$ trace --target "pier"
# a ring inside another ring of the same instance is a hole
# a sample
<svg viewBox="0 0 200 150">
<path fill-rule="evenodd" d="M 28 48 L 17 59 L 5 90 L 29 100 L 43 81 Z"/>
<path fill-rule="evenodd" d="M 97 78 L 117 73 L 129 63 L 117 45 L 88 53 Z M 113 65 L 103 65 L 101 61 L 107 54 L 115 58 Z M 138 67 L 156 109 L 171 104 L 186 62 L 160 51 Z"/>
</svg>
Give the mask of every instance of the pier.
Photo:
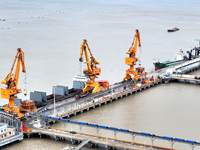
<svg viewBox="0 0 200 150">
<path fill-rule="evenodd" d="M 200 146 L 200 142 L 196 141 L 179 138 L 176 138 L 168 136 L 162 136 L 144 132 L 129 131 L 128 129 L 123 129 L 115 127 L 111 127 L 104 125 L 99 125 L 91 123 L 81 122 L 73 120 L 69 120 L 70 117 L 98 107 L 102 106 L 130 95 L 135 94 L 142 91 L 153 87 L 163 83 L 175 82 L 179 82 L 196 84 L 200 85 L 200 78 L 194 78 L 194 76 L 185 75 L 185 74 L 199 69 L 200 67 L 200 58 L 189 61 L 185 63 L 172 67 L 166 68 L 162 70 L 157 71 L 156 75 L 160 77 L 148 83 L 142 84 L 142 81 L 138 81 L 135 89 L 132 81 L 122 81 L 114 84 L 110 86 L 110 89 L 104 90 L 94 94 L 90 94 L 84 97 L 77 99 L 73 96 L 67 97 L 65 100 L 64 96 L 61 101 L 59 101 L 54 104 L 53 101 L 40 108 L 36 111 L 27 115 L 26 113 L 24 122 L 27 128 L 32 130 L 27 130 L 22 133 L 22 122 L 15 120 L 16 116 L 4 111 L 0 111 L 0 122 L 4 122 L 9 126 L 15 126 L 17 130 L 14 137 L 6 141 L 0 141 L 1 146 L 19 140 L 23 140 L 23 133 L 25 138 L 30 138 L 35 136 L 41 138 L 50 138 L 56 141 L 63 141 L 77 145 L 78 146 L 74 149 L 78 149 L 85 145 L 89 147 L 95 147 L 107 149 L 131 149 L 140 150 L 144 149 L 151 150 L 156 150 L 163 149 L 168 150 L 175 149 L 177 143 L 181 144 L 190 145 L 191 149 L 194 150 L 194 148 Z M 50 123 L 62 122 L 65 127 L 65 124 L 73 124 L 78 126 L 79 131 L 73 131 L 51 127 Z M 83 133 L 81 129 L 85 127 L 93 128 L 97 134 Z M 167 147 L 155 145 L 156 140 L 167 141 L 168 145 Z M 112 133 L 113 137 L 102 136 L 98 133 L 101 131 L 108 131 Z M 143 143 L 137 141 L 137 137 L 147 138 L 149 142 Z M 129 137 L 131 140 L 125 140 L 118 137 L 119 134 L 123 134 Z M 166 74 L 170 70 L 172 74 Z M 149 76 L 153 76 L 153 73 L 150 73 Z"/>
<path fill-rule="evenodd" d="M 151 150 L 157 150 L 161 149 L 168 150 L 174 149 L 175 146 L 176 148 L 176 143 L 185 144 L 189 144 L 192 150 L 196 147 L 200 147 L 200 142 L 189 140 L 178 138 L 171 137 L 167 136 L 161 136 L 144 132 L 140 132 L 130 131 L 126 129 L 117 128 L 115 127 L 111 127 L 103 125 L 99 125 L 90 123 L 74 121 L 75 120 L 62 119 L 54 117 L 44 116 L 40 116 L 40 119 L 42 122 L 47 119 L 51 121 L 60 122 L 61 122 L 65 125 L 66 124 L 73 124 L 79 126 L 79 132 L 77 131 L 73 131 L 51 127 L 48 130 L 45 125 L 41 128 L 36 128 L 31 132 L 24 132 L 25 137 L 29 138 L 35 136 L 42 138 L 48 137 L 56 141 L 64 141 L 73 144 L 79 144 L 79 148 L 84 145 L 91 147 L 111 149 L 129 149 L 140 150 L 144 149 Z M 92 128 L 96 130 L 96 134 L 83 133 L 81 129 L 85 127 L 88 127 L 92 129 Z M 154 144 L 156 140 L 167 141 L 169 146 L 170 147 L 165 147 L 156 145 Z M 104 130 L 113 133 L 113 137 L 109 137 L 101 136 L 99 133 L 100 130 Z M 144 143 L 137 142 L 137 138 L 135 137 L 142 137 L 148 139 L 148 142 Z M 131 140 L 127 140 L 119 139 L 117 135 L 117 134 L 124 135 L 128 136 Z"/>
<path fill-rule="evenodd" d="M 178 82 L 182 83 L 193 84 L 200 85 L 200 79 L 195 79 L 194 77 L 192 78 L 188 76 L 189 77 L 187 77 L 180 75 L 173 75 L 175 76 L 171 76 L 169 80 L 171 81 L 169 82 Z"/>
<path fill-rule="evenodd" d="M 164 75 L 167 68 L 156 74 L 162 77 L 154 81 L 144 84 L 138 82 L 138 88 L 132 88 L 133 84 L 131 81 L 123 82 L 123 81 L 111 86 L 111 89 L 94 94 L 88 96 L 77 100 L 73 98 L 70 98 L 70 101 L 66 101 L 58 102 L 56 106 L 56 113 L 54 115 L 53 104 L 49 104 L 40 109 L 34 113 L 30 113 L 31 120 L 39 120 L 42 126 L 40 128 L 36 128 L 31 125 L 28 125 L 29 120 L 26 125 L 30 128 L 34 128 L 32 132 L 25 132 L 25 137 L 29 138 L 33 136 L 44 137 L 48 137 L 57 141 L 57 140 L 66 141 L 73 144 L 79 144 L 79 148 L 84 145 L 91 147 L 98 147 L 110 149 L 147 149 L 151 150 L 164 149 L 175 149 L 177 143 L 181 144 L 190 145 L 191 149 L 194 150 L 195 147 L 199 147 L 200 143 L 196 141 L 183 139 L 181 138 L 176 138 L 168 136 L 162 136 L 144 132 L 140 132 L 130 131 L 126 129 L 119 129 L 115 127 L 109 127 L 105 125 L 99 125 L 90 123 L 74 121 L 75 120 L 63 119 L 75 115 L 80 114 L 91 109 L 107 104 L 122 98 L 150 88 L 163 83 L 167 83 L 171 82 L 182 81 L 185 83 L 191 83 L 200 84 L 200 79 L 194 79 L 194 76 L 186 75 L 191 78 L 186 78 L 183 73 L 191 72 L 199 69 L 199 60 L 195 61 L 192 61 L 192 65 L 188 67 L 188 63 L 184 66 L 185 68 L 181 70 L 181 74 L 176 73 L 181 69 L 178 67 L 171 67 L 167 69 L 173 69 L 174 73 L 170 75 Z M 73 124 L 79 126 L 79 131 L 72 131 L 63 129 L 59 129 L 52 127 L 48 128 L 50 123 L 62 122 L 65 127 L 65 124 Z M 113 137 L 104 137 L 99 135 L 99 130 L 105 130 L 113 133 Z M 83 133 L 81 128 L 87 127 L 92 128 L 96 130 L 96 134 Z M 154 144 L 156 140 L 167 141 L 169 146 L 168 147 L 158 146 Z M 131 140 L 122 140 L 117 137 L 118 133 L 125 134 L 130 137 Z M 147 138 L 149 142 L 145 143 L 137 142 L 137 137 L 142 137 Z"/>
</svg>

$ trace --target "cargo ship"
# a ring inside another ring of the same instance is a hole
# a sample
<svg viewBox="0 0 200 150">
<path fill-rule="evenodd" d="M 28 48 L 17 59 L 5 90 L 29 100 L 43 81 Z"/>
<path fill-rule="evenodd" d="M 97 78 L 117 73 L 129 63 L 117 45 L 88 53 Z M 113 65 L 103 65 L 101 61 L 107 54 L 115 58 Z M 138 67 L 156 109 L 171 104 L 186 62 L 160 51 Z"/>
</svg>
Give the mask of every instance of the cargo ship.
<svg viewBox="0 0 200 150">
<path fill-rule="evenodd" d="M 188 60 L 187 56 L 184 54 L 182 50 L 179 50 L 181 51 L 177 53 L 176 56 L 175 60 L 170 61 L 169 59 L 169 61 L 159 62 L 159 61 L 154 63 L 155 69 L 156 70 L 157 70 L 167 67 L 174 65 L 180 64 L 180 63 Z"/>
</svg>

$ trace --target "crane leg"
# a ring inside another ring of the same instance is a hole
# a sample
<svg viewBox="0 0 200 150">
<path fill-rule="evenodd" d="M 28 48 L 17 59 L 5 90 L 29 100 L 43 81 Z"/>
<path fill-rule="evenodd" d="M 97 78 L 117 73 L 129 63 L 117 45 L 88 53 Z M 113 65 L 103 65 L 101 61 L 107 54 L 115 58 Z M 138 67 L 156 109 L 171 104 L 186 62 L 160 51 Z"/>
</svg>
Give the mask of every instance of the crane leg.
<svg viewBox="0 0 200 150">
<path fill-rule="evenodd" d="M 88 83 L 86 81 L 86 86 L 83 90 L 83 92 L 86 92 L 92 90 L 92 92 L 93 94 L 99 92 L 101 90 L 98 82 Z"/>
<path fill-rule="evenodd" d="M 96 86 L 95 86 L 92 92 L 93 94 L 99 92 L 101 90 L 99 86 L 100 85 Z"/>
<path fill-rule="evenodd" d="M 89 84 L 88 86 L 86 82 L 86 85 L 84 89 L 83 88 L 83 92 L 87 92 L 93 89 Z"/>
<path fill-rule="evenodd" d="M 150 82 L 147 77 L 145 80 L 146 83 L 150 83 Z"/>
<path fill-rule="evenodd" d="M 125 75 L 124 80 L 128 80 L 132 77 L 128 74 L 126 74 L 126 77 Z"/>
<path fill-rule="evenodd" d="M 133 88 L 137 88 L 138 86 L 136 82 L 137 81 L 134 81 Z"/>
</svg>

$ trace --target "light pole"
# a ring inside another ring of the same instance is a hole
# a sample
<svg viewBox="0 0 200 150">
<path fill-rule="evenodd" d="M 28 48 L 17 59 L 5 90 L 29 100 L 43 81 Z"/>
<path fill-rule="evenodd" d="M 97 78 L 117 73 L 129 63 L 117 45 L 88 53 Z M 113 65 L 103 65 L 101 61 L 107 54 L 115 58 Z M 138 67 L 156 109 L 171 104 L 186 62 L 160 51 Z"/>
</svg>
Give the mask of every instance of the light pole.
<svg viewBox="0 0 200 150">
<path fill-rule="evenodd" d="M 112 99 L 113 97 L 113 84 L 112 86 Z M 112 72 L 112 80 L 113 78 L 113 70 Z"/>
<path fill-rule="evenodd" d="M 154 67 L 154 82 L 155 80 L 155 67 L 156 59 L 153 59 Z"/>
<path fill-rule="evenodd" d="M 54 91 L 53 89 L 54 93 L 53 91 L 54 97 L 54 117 L 55 115 L 55 86 L 53 86 Z"/>
</svg>

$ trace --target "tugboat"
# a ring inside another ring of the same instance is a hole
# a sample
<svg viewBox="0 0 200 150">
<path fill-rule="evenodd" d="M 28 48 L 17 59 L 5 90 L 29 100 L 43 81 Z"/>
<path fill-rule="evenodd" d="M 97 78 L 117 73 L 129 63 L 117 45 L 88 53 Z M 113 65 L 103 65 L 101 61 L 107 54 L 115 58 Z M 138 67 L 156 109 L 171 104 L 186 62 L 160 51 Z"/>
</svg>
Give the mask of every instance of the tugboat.
<svg viewBox="0 0 200 150">
<path fill-rule="evenodd" d="M 166 31 L 170 32 L 174 32 L 180 30 L 179 28 L 175 27 L 176 28 L 169 29 Z"/>
<path fill-rule="evenodd" d="M 180 52 L 177 53 L 176 56 L 175 60 L 171 61 L 159 62 L 159 59 L 158 62 L 154 63 L 155 67 L 155 70 L 157 70 L 167 67 L 174 65 L 180 64 L 181 62 L 189 60 L 188 59 L 187 57 L 183 52 L 181 48 Z"/>
</svg>

